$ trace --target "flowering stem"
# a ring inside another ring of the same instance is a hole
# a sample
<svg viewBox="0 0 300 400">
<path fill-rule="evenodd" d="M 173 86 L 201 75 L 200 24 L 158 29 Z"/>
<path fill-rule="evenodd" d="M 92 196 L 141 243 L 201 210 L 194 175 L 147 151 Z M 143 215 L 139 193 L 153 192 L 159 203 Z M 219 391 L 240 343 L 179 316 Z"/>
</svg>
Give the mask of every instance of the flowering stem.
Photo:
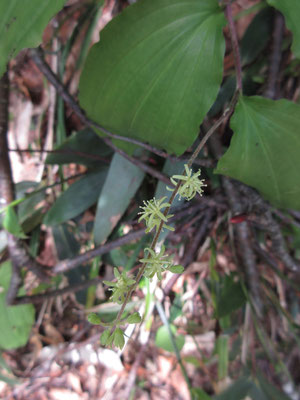
<svg viewBox="0 0 300 400">
<path fill-rule="evenodd" d="M 236 92 L 229 106 L 222 115 L 213 125 L 208 131 L 200 142 L 190 158 L 188 162 L 189 169 L 198 155 L 210 137 L 227 118 L 231 115 L 238 100 L 239 92 Z M 125 308 L 137 286 L 144 272 L 148 262 L 144 262 L 139 269 L 139 271 L 135 279 L 136 281 L 130 288 L 128 291 L 124 301 L 119 311 L 115 321 L 115 326 L 111 328 L 111 333 L 115 330 L 116 326 L 120 321 Z M 163 214 L 166 218 L 171 207 L 177 193 L 183 181 L 179 181 L 175 187 L 169 200 L 169 206 L 165 208 Z M 154 251 L 164 224 L 162 219 L 151 244 L 150 249 Z M 151 257 L 150 251 L 148 253 L 147 259 Z M 185 169 L 182 174 L 183 176 L 186 175 Z"/>
</svg>

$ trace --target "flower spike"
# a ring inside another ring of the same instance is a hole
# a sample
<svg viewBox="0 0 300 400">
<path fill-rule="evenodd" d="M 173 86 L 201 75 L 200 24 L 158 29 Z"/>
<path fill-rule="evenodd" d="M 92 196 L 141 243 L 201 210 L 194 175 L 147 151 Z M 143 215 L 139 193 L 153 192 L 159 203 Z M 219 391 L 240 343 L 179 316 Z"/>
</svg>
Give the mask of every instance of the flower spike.
<svg viewBox="0 0 300 400">
<path fill-rule="evenodd" d="M 171 181 L 175 187 L 179 183 L 175 181 L 182 181 L 182 183 L 178 190 L 179 196 L 184 198 L 189 201 L 198 193 L 201 196 L 203 192 L 203 187 L 208 186 L 203 182 L 205 181 L 198 178 L 201 173 L 200 169 L 195 173 L 189 168 L 187 164 L 184 165 L 186 175 L 174 175 L 171 177 Z M 167 187 L 167 190 L 174 191 L 174 188 Z"/>
<path fill-rule="evenodd" d="M 166 198 L 165 196 L 159 200 L 157 200 L 154 198 L 148 201 L 144 201 L 144 206 L 139 207 L 144 210 L 138 214 L 142 214 L 138 221 L 145 220 L 146 226 L 147 227 L 145 231 L 146 233 L 150 232 L 154 228 L 158 229 L 162 220 L 164 222 L 163 227 L 172 231 L 174 231 L 173 227 L 167 225 L 168 219 L 174 215 L 169 215 L 165 216 L 161 210 L 166 207 L 170 207 L 170 203 L 164 202 Z"/>
</svg>

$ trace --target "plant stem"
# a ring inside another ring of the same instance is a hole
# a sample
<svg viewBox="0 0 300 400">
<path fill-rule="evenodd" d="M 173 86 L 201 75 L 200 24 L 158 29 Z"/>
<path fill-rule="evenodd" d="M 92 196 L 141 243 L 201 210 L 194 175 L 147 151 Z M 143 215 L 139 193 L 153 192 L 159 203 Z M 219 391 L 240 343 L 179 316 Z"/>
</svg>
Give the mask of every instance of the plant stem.
<svg viewBox="0 0 300 400">
<path fill-rule="evenodd" d="M 236 87 L 238 92 L 242 94 L 242 75 L 241 60 L 238 41 L 237 34 L 233 18 L 231 5 L 229 0 L 226 5 L 225 12 L 229 27 L 230 35 L 233 51 L 235 64 L 236 76 Z"/>
<path fill-rule="evenodd" d="M 222 115 L 207 132 L 193 153 L 188 162 L 189 169 L 198 155 L 210 137 L 217 129 L 232 113 L 237 102 L 239 92 L 236 92 L 229 106 Z M 136 277 L 136 282 L 130 288 L 126 295 L 125 300 L 116 318 L 115 322 L 116 324 L 119 322 L 127 304 L 136 288 L 146 268 L 147 262 L 142 264 Z M 166 218 L 171 207 L 177 193 L 183 181 L 179 181 L 175 187 L 170 198 L 169 202 L 170 206 L 166 207 L 163 214 Z M 162 219 L 154 237 L 151 244 L 150 249 L 154 251 L 164 224 Z M 186 174 L 185 169 L 182 173 L 183 177 Z M 149 251 L 147 259 L 151 256 Z M 111 334 L 114 330 L 115 326 L 111 330 Z"/>
</svg>

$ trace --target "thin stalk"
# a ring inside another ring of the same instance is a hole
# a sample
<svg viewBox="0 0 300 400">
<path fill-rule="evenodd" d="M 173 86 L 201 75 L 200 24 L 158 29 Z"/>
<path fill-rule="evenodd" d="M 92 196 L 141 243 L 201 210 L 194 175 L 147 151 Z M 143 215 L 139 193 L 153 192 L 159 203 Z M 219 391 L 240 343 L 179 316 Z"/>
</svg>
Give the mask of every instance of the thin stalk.
<svg viewBox="0 0 300 400">
<path fill-rule="evenodd" d="M 225 9 L 225 13 L 228 23 L 233 51 L 235 64 L 236 76 L 236 87 L 238 92 L 242 94 L 242 75 L 241 60 L 238 41 L 237 34 L 233 18 L 231 5 L 230 2 L 228 2 Z"/>
</svg>

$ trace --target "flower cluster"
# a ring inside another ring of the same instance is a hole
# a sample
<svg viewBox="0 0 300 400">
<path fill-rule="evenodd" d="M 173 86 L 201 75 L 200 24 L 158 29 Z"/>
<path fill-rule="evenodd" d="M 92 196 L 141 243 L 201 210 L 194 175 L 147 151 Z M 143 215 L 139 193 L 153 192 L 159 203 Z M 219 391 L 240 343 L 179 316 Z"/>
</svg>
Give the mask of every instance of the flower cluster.
<svg viewBox="0 0 300 400">
<path fill-rule="evenodd" d="M 145 248 L 145 252 L 147 251 L 149 255 L 148 256 L 147 258 L 140 259 L 140 262 L 145 263 L 146 267 L 144 272 L 144 276 L 150 279 L 152 279 L 155 275 L 156 274 L 158 279 L 162 281 L 162 272 L 164 272 L 167 268 L 168 267 L 172 265 L 171 257 L 164 254 L 165 250 L 165 246 L 162 246 L 160 252 L 155 254 L 154 250 L 153 250 L 149 248 Z"/>
<path fill-rule="evenodd" d="M 157 200 L 154 198 L 148 201 L 144 201 L 144 206 L 139 207 L 144 210 L 138 214 L 142 214 L 138 221 L 145 220 L 146 226 L 147 227 L 145 231 L 147 233 L 151 231 L 155 228 L 158 229 L 162 220 L 164 222 L 163 227 L 172 231 L 175 229 L 165 224 L 169 221 L 167 220 L 174 215 L 169 215 L 165 216 L 161 210 L 166 207 L 170 207 L 170 203 L 164 202 L 166 197 L 161 198 L 163 199 Z"/>
<path fill-rule="evenodd" d="M 140 314 L 136 312 L 124 318 L 123 317 L 123 312 L 125 308 L 125 301 L 126 297 L 133 289 L 136 281 L 126 274 L 124 269 L 121 274 L 116 267 L 114 270 L 115 282 L 102 281 L 109 286 L 112 293 L 111 300 L 122 305 L 121 309 L 116 320 L 109 323 L 104 323 L 97 314 L 90 314 L 88 317 L 89 322 L 96 325 L 106 326 L 107 328 L 102 334 L 100 340 L 102 345 L 107 346 L 115 346 L 122 349 L 125 343 L 124 333 L 120 326 L 126 323 L 133 324 L 139 323 L 141 320 Z M 166 196 L 158 200 L 154 198 L 148 201 L 144 201 L 144 206 L 139 207 L 142 209 L 138 222 L 144 220 L 146 225 L 146 233 L 150 232 L 155 228 L 157 235 L 160 227 L 173 231 L 173 227 L 167 225 L 168 221 L 172 216 L 166 213 L 172 205 L 166 201 Z M 146 255 L 140 260 L 144 265 L 143 275 L 151 280 L 156 275 L 159 280 L 162 280 L 162 273 L 168 270 L 173 273 L 182 273 L 185 269 L 180 265 L 173 265 L 171 256 L 165 255 L 165 248 L 163 245 L 160 251 L 156 254 L 153 244 L 152 248 L 145 248 Z M 198 193 L 202 195 L 204 185 L 204 180 L 199 179 L 201 171 L 195 173 L 185 164 L 185 175 L 174 175 L 171 179 L 172 184 L 176 187 L 180 181 L 178 192 L 179 196 L 184 198 L 190 200 Z M 175 188 L 166 188 L 172 192 Z"/>
<path fill-rule="evenodd" d="M 184 198 L 189 201 L 198 193 L 202 196 L 203 191 L 203 187 L 208 186 L 203 182 L 205 181 L 198 178 L 202 174 L 200 169 L 195 173 L 189 168 L 187 164 L 184 165 L 186 175 L 174 175 L 171 177 L 171 181 L 175 187 L 179 181 L 182 181 L 181 185 L 178 190 L 179 196 Z M 170 191 L 174 191 L 174 188 L 166 187 Z"/>
<path fill-rule="evenodd" d="M 110 290 L 112 291 L 112 295 L 111 297 L 112 301 L 121 304 L 124 302 L 127 293 L 132 285 L 135 284 L 135 280 L 131 279 L 127 274 L 125 270 L 124 269 L 120 275 L 120 273 L 117 268 L 114 268 L 114 275 L 117 280 L 116 282 L 103 281 L 106 285 L 111 286 Z"/>
</svg>

